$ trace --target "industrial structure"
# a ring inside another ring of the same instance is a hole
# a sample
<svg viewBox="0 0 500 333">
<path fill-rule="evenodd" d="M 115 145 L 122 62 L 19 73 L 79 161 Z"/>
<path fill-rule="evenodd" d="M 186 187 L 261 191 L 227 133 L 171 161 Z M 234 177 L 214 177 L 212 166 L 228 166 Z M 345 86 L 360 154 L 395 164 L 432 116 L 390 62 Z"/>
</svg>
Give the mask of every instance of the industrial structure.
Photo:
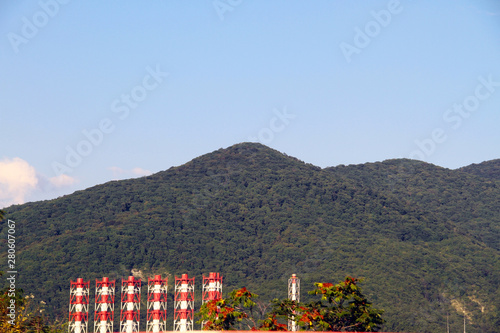
<svg viewBox="0 0 500 333">
<path fill-rule="evenodd" d="M 88 333 L 88 321 L 89 299 L 90 281 L 84 282 L 82 278 L 78 278 L 76 282 L 70 281 L 71 285 L 70 290 L 69 313 L 69 324 L 68 329 L 69 333 Z"/>
<path fill-rule="evenodd" d="M 211 272 L 208 277 L 203 276 L 202 295 L 202 303 L 213 300 L 217 300 L 222 298 L 222 281 L 223 277 L 218 273 Z"/>
<path fill-rule="evenodd" d="M 182 274 L 181 278 L 175 277 L 175 290 L 174 313 L 174 331 L 181 331 L 181 332 L 193 330 L 194 323 L 193 319 L 194 315 L 194 286 L 195 278 L 189 278 L 187 274 Z"/>
<path fill-rule="evenodd" d="M 168 278 L 162 279 L 161 275 L 155 275 L 154 278 L 148 278 L 147 314 L 146 333 L 160 333 L 166 331 Z M 126 279 L 122 279 L 121 288 L 120 333 L 141 333 L 140 324 L 141 279 L 137 279 L 132 275 Z M 190 278 L 187 274 L 182 274 L 180 278 L 175 276 L 174 313 L 173 330 L 183 332 L 192 331 L 194 324 L 194 277 Z M 94 328 L 94 333 L 113 333 L 115 294 L 115 280 L 111 280 L 107 277 L 103 277 L 102 280 L 96 279 L 95 295 Z M 75 282 L 71 281 L 69 308 L 69 318 L 68 333 L 88 333 L 90 281 L 84 282 L 82 278 L 78 278 Z M 203 276 L 202 291 L 202 303 L 222 298 L 222 285 L 223 277 L 218 273 L 210 272 L 208 277 Z M 300 279 L 293 273 L 288 282 L 288 299 L 300 302 Z M 297 331 L 297 326 L 293 320 L 288 320 L 288 331 Z"/>
<path fill-rule="evenodd" d="M 149 332 L 156 333 L 167 330 L 166 326 L 167 312 L 167 300 L 168 282 L 168 278 L 162 279 L 160 275 L 155 275 L 154 279 L 148 278 L 148 292 L 147 315 L 147 320 L 146 331 Z"/>
<path fill-rule="evenodd" d="M 141 284 L 141 280 L 139 279 L 136 280 L 133 276 L 129 276 L 128 280 L 122 280 L 121 297 L 120 329 L 120 333 L 130 333 L 139 332 L 140 316 L 140 306 Z"/>
<path fill-rule="evenodd" d="M 103 277 L 102 281 L 96 280 L 95 306 L 94 321 L 94 333 L 113 333 L 114 310 L 115 290 L 115 281 L 109 281 L 108 277 Z"/>
<path fill-rule="evenodd" d="M 288 283 L 288 299 L 293 301 L 300 302 L 300 281 L 297 277 L 296 274 L 292 274 L 291 278 L 289 278 Z M 293 317 L 288 321 L 288 331 L 297 331 L 297 328 L 296 323 Z"/>
<path fill-rule="evenodd" d="M 203 276 L 202 293 L 202 304 L 206 303 L 206 302 L 214 300 L 218 300 L 222 298 L 222 282 L 223 276 L 218 273 L 210 272 L 208 277 Z M 205 322 L 201 322 L 201 328 L 203 329 Z"/>
</svg>

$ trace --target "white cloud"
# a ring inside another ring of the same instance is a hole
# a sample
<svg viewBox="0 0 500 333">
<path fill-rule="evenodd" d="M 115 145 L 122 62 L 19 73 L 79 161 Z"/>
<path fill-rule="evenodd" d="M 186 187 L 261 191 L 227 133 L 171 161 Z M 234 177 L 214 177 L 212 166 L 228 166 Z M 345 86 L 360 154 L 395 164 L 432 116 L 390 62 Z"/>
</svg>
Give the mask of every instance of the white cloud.
<svg viewBox="0 0 500 333">
<path fill-rule="evenodd" d="M 54 186 L 58 188 L 61 187 L 69 186 L 74 184 L 77 182 L 76 179 L 65 174 L 61 174 L 61 175 L 49 178 L 49 182 Z"/>
<path fill-rule="evenodd" d="M 70 186 L 76 182 L 76 179 L 66 175 L 61 175 L 56 177 L 48 178 L 37 173 L 34 167 L 24 160 L 18 157 L 6 158 L 0 160 L 0 208 L 6 207 L 15 204 L 24 204 L 29 196 L 36 192 L 49 192 L 59 188 Z"/>
<path fill-rule="evenodd" d="M 138 167 L 136 167 L 130 170 L 123 169 L 115 166 L 113 166 L 108 168 L 112 173 L 115 180 L 119 179 L 132 178 L 146 176 L 150 175 L 153 173 L 151 171 Z"/>
<path fill-rule="evenodd" d="M 140 168 L 141 167 L 137 167 L 132 169 L 132 173 L 138 176 L 147 176 L 152 174 L 152 172 L 148 170 Z"/>
<path fill-rule="evenodd" d="M 0 161 L 0 207 L 5 207 L 14 204 L 25 203 L 25 197 L 34 190 L 35 190 L 38 184 L 38 179 L 34 167 L 30 166 L 29 163 L 20 158 L 16 157 L 12 159 L 7 158 Z"/>
<path fill-rule="evenodd" d="M 113 167 L 110 167 L 107 169 L 112 171 L 113 177 L 119 176 L 119 175 L 124 173 L 125 171 L 125 170 L 115 166 L 111 166 Z"/>
<path fill-rule="evenodd" d="M 35 168 L 26 161 L 18 157 L 6 158 L 0 160 L 0 209 L 15 204 L 22 204 L 28 201 L 38 200 L 47 198 L 47 196 L 54 197 L 62 191 L 66 191 L 78 182 L 76 178 L 63 174 L 56 176 L 50 178 L 37 172 Z M 109 168 L 112 172 L 114 178 L 118 179 L 133 178 L 151 175 L 151 171 L 138 167 L 128 170 L 113 166 Z"/>
</svg>

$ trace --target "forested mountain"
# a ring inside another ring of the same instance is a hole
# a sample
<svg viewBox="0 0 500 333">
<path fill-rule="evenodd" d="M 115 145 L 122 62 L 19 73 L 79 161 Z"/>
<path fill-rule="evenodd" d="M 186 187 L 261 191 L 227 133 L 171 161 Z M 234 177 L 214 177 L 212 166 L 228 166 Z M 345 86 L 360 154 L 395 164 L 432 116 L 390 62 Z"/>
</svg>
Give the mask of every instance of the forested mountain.
<svg viewBox="0 0 500 333">
<path fill-rule="evenodd" d="M 496 160 L 486 161 L 478 164 L 474 164 L 458 169 L 461 171 L 491 179 L 492 180 L 500 180 L 500 159 L 494 159 Z"/>
<path fill-rule="evenodd" d="M 447 314 L 452 332 L 462 328 L 464 311 L 467 318 L 467 332 L 497 332 L 500 325 L 500 181 L 498 175 L 499 160 L 456 170 L 450 170 L 419 161 L 402 159 L 321 169 L 256 143 L 242 143 L 201 156 L 183 165 L 143 178 L 110 182 L 52 200 L 12 206 L 5 210 L 5 217 L 16 221 L 19 285 L 27 292 L 46 302 L 54 315 L 67 316 L 69 281 L 81 277 L 92 282 L 104 276 L 119 278 L 128 276 L 133 269 L 140 270 L 145 277 L 155 274 L 170 275 L 169 292 L 173 292 L 173 277 L 185 273 L 196 276 L 198 295 L 202 275 L 214 271 L 223 274 L 225 292 L 244 286 L 258 294 L 263 301 L 286 297 L 288 277 L 295 272 L 301 279 L 303 301 L 315 282 L 338 282 L 348 275 L 364 278 L 364 291 L 376 307 L 385 310 L 385 331 L 445 332 Z M 2 247 L 6 248 L 6 223 L 1 223 Z M 2 251 L 0 258 L 5 263 L 6 251 Z M 174 313 L 169 303 L 169 318 Z"/>
</svg>

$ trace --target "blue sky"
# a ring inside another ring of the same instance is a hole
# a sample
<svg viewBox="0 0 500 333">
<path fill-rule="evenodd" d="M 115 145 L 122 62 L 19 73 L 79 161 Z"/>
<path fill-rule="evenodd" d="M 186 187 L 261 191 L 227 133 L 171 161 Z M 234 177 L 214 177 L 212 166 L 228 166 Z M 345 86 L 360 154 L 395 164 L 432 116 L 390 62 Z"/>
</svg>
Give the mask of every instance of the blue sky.
<svg viewBox="0 0 500 333">
<path fill-rule="evenodd" d="M 41 0 L 26 2 L 3 2 L 0 6 L 0 122 L 2 129 L 0 152 L 0 206 L 52 198 L 112 180 L 142 176 L 185 163 L 200 155 L 241 142 L 256 141 L 320 167 L 379 161 L 401 157 L 418 159 L 449 168 L 455 168 L 500 157 L 500 1 L 448 1 L 309 1 L 219 0 L 189 1 L 182 0 L 122 1 Z"/>
</svg>

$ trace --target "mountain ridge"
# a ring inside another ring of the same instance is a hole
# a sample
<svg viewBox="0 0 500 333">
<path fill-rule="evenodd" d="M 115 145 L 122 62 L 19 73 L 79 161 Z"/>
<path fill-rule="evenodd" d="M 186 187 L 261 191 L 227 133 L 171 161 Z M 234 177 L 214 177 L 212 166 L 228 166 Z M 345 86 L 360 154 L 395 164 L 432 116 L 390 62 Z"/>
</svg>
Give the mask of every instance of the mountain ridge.
<svg viewBox="0 0 500 333">
<path fill-rule="evenodd" d="M 107 181 L 103 183 L 94 185 L 81 190 L 55 198 L 29 202 L 21 204 L 14 204 L 3 209 L 15 206 L 19 206 L 39 202 L 44 202 L 58 199 L 65 196 L 73 194 L 77 192 L 89 190 L 112 182 L 116 182 L 146 178 L 172 170 L 179 169 L 184 170 L 189 165 L 196 161 L 203 160 L 204 156 L 216 153 L 221 153 L 231 151 L 237 151 L 244 147 L 254 147 L 251 154 L 247 154 L 250 158 L 254 154 L 264 147 L 280 155 L 285 158 L 289 158 L 317 169 L 326 170 L 331 170 L 335 169 L 348 168 L 365 165 L 388 164 L 398 164 L 398 167 L 402 170 L 413 164 L 412 168 L 417 165 L 427 165 L 452 171 L 460 171 L 472 175 L 493 180 L 500 180 L 500 159 L 495 159 L 472 164 L 454 169 L 444 167 L 427 162 L 418 160 L 414 160 L 406 158 L 393 158 L 380 161 L 345 165 L 341 164 L 334 166 L 320 167 L 310 163 L 301 160 L 295 157 L 266 146 L 262 144 L 253 142 L 241 142 L 225 148 L 220 148 L 209 153 L 198 156 L 187 162 L 177 166 L 172 166 L 165 170 L 161 170 L 150 175 L 126 179 L 115 180 Z M 486 171 L 482 171 L 483 168 L 491 165 L 495 170 L 495 175 L 488 175 Z"/>
<path fill-rule="evenodd" d="M 500 180 L 500 159 L 495 159 L 493 160 L 485 161 L 477 164 L 475 163 L 460 168 L 457 170 L 468 173 L 487 178 L 491 180 Z"/>
<path fill-rule="evenodd" d="M 405 330 L 436 331 L 449 311 L 452 328 L 461 324 L 460 312 L 452 306 L 458 302 L 468 307 L 473 319 L 471 331 L 492 331 L 498 323 L 499 281 L 496 277 L 500 272 L 500 214 L 497 205 L 500 195 L 500 182 L 458 170 L 451 170 L 423 162 L 402 159 L 356 165 L 320 168 L 259 144 L 243 143 L 203 155 L 182 165 L 141 178 L 109 182 L 56 199 L 8 207 L 5 217 L 15 220 L 19 227 L 20 281 L 27 291 L 34 292 L 48 302 L 54 315 L 62 315 L 70 279 L 126 276 L 134 268 L 148 274 L 178 275 L 185 272 L 199 276 L 210 271 L 220 271 L 225 277 L 225 288 L 246 286 L 266 299 L 286 297 L 286 279 L 294 272 L 303 280 L 305 291 L 316 281 L 340 280 L 346 275 L 365 277 L 366 292 L 376 305 L 386 309 L 386 330 Z M 485 313 L 470 297 L 484 305 Z M 0 233 L 7 232 L 3 224 Z"/>
</svg>

